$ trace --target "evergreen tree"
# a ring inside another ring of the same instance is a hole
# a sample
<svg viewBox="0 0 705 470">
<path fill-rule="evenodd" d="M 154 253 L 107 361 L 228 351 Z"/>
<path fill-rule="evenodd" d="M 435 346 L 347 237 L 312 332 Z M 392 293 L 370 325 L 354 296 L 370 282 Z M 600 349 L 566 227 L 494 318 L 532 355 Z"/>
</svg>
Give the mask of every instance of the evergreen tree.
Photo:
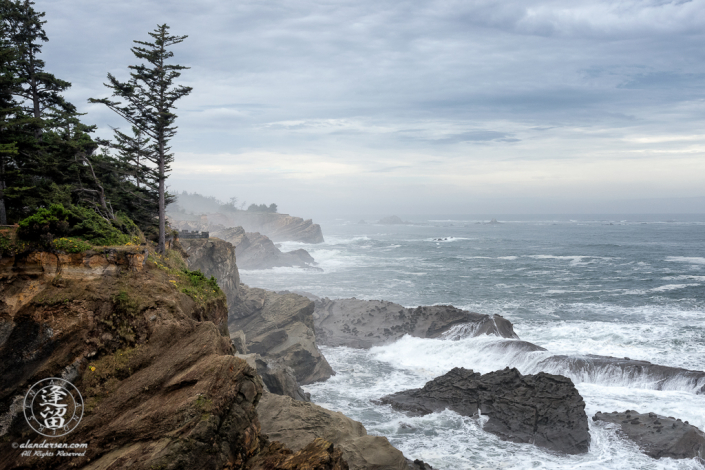
<svg viewBox="0 0 705 470">
<path fill-rule="evenodd" d="M 30 0 L 0 0 L 0 17 L 3 47 L 9 50 L 4 64 L 8 80 L 3 82 L 3 92 L 15 97 L 3 117 L 0 132 L 0 145 L 9 146 L 7 152 L 0 152 L 0 168 L 3 190 L 2 202 L 8 213 L 7 219 L 19 219 L 36 209 L 54 203 L 70 204 L 76 197 L 76 191 L 82 194 L 91 192 L 93 200 L 100 200 L 96 189 L 97 179 L 86 159 L 97 147 L 88 134 L 95 128 L 81 123 L 76 108 L 65 100 L 61 93 L 70 87 L 70 83 L 59 79 L 44 70 L 45 64 L 39 57 L 44 42 L 49 41 L 43 28 L 45 13 L 35 11 Z"/>
<path fill-rule="evenodd" d="M 89 99 L 90 102 L 104 104 L 125 119 L 147 137 L 153 140 L 153 152 L 149 152 L 144 155 L 146 159 L 155 165 L 158 196 L 159 234 L 158 251 L 163 252 L 165 248 L 165 209 L 167 201 L 165 182 L 173 157 L 168 144 L 176 133 L 175 121 L 177 116 L 173 113 L 175 101 L 191 93 L 192 88 L 174 84 L 174 80 L 181 75 L 180 71 L 189 67 L 165 63 L 174 55 L 168 48 L 181 42 L 188 36 L 173 36 L 169 34 L 169 28 L 165 23 L 149 34 L 155 42 L 133 41 L 139 45 L 130 49 L 134 55 L 148 64 L 129 66 L 132 71 L 128 82 L 121 82 L 109 73 L 106 86 L 112 90 L 112 96 L 118 97 L 124 100 L 125 104 L 107 99 Z"/>
</svg>

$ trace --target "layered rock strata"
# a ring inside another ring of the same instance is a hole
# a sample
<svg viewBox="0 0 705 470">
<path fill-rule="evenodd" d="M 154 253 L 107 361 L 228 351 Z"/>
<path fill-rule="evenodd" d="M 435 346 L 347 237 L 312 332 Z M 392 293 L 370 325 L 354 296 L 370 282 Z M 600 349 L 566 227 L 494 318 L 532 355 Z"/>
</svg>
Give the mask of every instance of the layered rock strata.
<svg viewBox="0 0 705 470">
<path fill-rule="evenodd" d="M 241 227 L 248 232 L 259 232 L 274 241 L 294 241 L 315 244 L 324 242 L 321 227 L 310 219 L 305 220 L 299 217 L 295 217 L 285 214 L 244 211 L 208 214 L 201 217 L 199 221 L 183 220 L 176 220 L 177 214 L 170 214 L 170 223 L 174 228 L 213 232 L 232 227 Z"/>
<path fill-rule="evenodd" d="M 7 444 L 0 456 L 0 468 L 37 469 L 99 468 L 164 469 L 237 469 L 312 468 L 323 470 L 348 468 L 340 452 L 329 443 L 317 440 L 296 453 L 262 435 L 256 409 L 263 390 L 261 378 L 246 362 L 234 356 L 227 330 L 227 312 L 224 294 L 192 287 L 187 296 L 176 284 L 189 281 L 174 274 L 179 266 L 170 264 L 175 253 L 147 258 L 141 249 L 120 248 L 74 255 L 35 253 L 1 260 L 0 281 L 0 332 L 0 436 Z M 23 414 L 23 398 L 32 385 L 53 376 L 73 382 L 84 399 L 83 414 L 78 426 L 66 436 L 47 438 L 31 429 Z M 22 449 L 9 447 L 9 442 L 36 444 L 45 441 L 55 444 L 88 443 L 88 448 L 69 458 L 35 452 L 22 457 Z"/>
<path fill-rule="evenodd" d="M 636 443 L 645 454 L 657 459 L 664 457 L 679 459 L 689 459 L 696 458 L 705 464 L 705 433 L 696 427 L 673 417 L 666 417 L 651 413 L 645 413 L 641 414 L 632 410 L 621 412 L 603 413 L 598 411 L 592 421 L 610 423 L 618 426 L 621 434 Z"/>
<path fill-rule="evenodd" d="M 465 416 L 486 415 L 490 417 L 483 429 L 496 435 L 502 439 L 520 443 L 531 443 L 550 450 L 571 454 L 587 453 L 590 439 L 584 401 L 570 379 L 550 374 L 522 375 L 515 369 L 506 369 L 482 375 L 463 368 L 454 368 L 450 372 L 427 383 L 423 388 L 404 391 L 383 397 L 379 401 L 383 404 L 389 404 L 396 409 L 420 416 L 449 409 Z"/>
<path fill-rule="evenodd" d="M 314 322 L 318 343 L 327 346 L 344 346 L 356 348 L 366 348 L 393 343 L 405 335 L 423 338 L 436 338 L 456 332 L 465 336 L 494 335 L 506 338 L 518 338 L 510 322 L 499 315 L 485 315 L 466 311 L 450 306 L 426 306 L 414 308 L 406 308 L 394 303 L 380 300 L 369 300 L 347 299 L 331 300 L 326 298 L 315 302 Z"/>
<path fill-rule="evenodd" d="M 299 249 L 288 252 L 283 252 L 266 236 L 256 232 L 245 232 L 242 227 L 233 227 L 211 233 L 212 237 L 220 238 L 234 245 L 236 251 L 238 267 L 245 270 L 264 269 L 270 269 L 276 267 L 298 267 L 314 269 L 315 261 L 311 255 L 304 249 Z"/>
<path fill-rule="evenodd" d="M 341 413 L 331 411 L 311 403 L 295 401 L 289 397 L 265 393 L 258 406 L 259 417 L 263 432 L 269 435 L 270 439 L 282 442 L 293 450 L 301 449 L 314 438 L 322 438 L 336 445 L 341 451 L 351 470 L 406 470 L 410 468 L 420 468 L 424 469 L 430 467 L 413 467 L 414 463 L 407 460 L 400 451 L 393 447 L 385 437 L 368 435 L 366 430 L 362 424 L 347 417 Z"/>
<path fill-rule="evenodd" d="M 276 361 L 293 369 L 297 381 L 302 385 L 325 380 L 335 374 L 317 346 L 313 317 L 314 303 L 305 297 L 295 294 L 282 294 L 241 285 L 237 300 L 230 312 L 229 327 L 231 332 L 243 331 L 246 339 L 246 347 L 249 353 L 260 354 L 264 359 Z"/>
<path fill-rule="evenodd" d="M 246 361 L 251 367 L 255 369 L 262 379 L 265 388 L 268 392 L 279 395 L 289 396 L 295 400 L 309 402 L 310 400 L 310 394 L 304 391 L 297 382 L 293 369 L 276 361 L 267 361 L 258 354 L 236 354 L 237 357 Z"/>
<path fill-rule="evenodd" d="M 188 267 L 192 270 L 199 270 L 207 276 L 212 276 L 216 278 L 219 286 L 224 292 L 228 300 L 228 307 L 232 307 L 232 303 L 237 296 L 240 283 L 240 279 L 235 248 L 231 243 L 215 238 L 207 239 L 189 239 L 179 240 L 180 246 L 186 254 Z"/>
</svg>

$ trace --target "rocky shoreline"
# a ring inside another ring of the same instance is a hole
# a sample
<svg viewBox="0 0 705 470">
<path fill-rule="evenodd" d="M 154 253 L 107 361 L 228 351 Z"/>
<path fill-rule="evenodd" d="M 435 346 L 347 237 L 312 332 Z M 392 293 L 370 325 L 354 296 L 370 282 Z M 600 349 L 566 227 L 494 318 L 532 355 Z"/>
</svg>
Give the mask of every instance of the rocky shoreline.
<svg viewBox="0 0 705 470">
<path fill-rule="evenodd" d="M 253 288 L 240 283 L 237 247 L 227 241 L 215 238 L 173 242 L 171 251 L 163 257 L 140 246 L 71 255 L 32 253 L 0 260 L 0 436 L 5 442 L 41 439 L 22 417 L 21 397 L 33 382 L 49 376 L 74 381 L 85 396 L 85 414 L 79 430 L 55 442 L 84 440 L 92 442 L 84 456 L 62 462 L 22 457 L 15 451 L 0 454 L 0 466 L 16 468 L 50 468 L 343 469 L 431 469 L 427 463 L 408 459 L 383 436 L 369 436 L 361 423 L 313 403 L 301 386 L 326 380 L 335 374 L 318 345 L 366 348 L 389 344 L 405 336 L 449 339 L 489 335 L 499 338 L 492 347 L 542 353 L 545 349 L 519 339 L 509 321 L 498 315 L 485 315 L 446 306 L 407 308 L 392 302 L 326 298 Z M 378 403 L 417 415 L 449 410 L 483 420 L 483 429 L 506 440 L 538 446 L 557 453 L 578 454 L 589 451 L 590 436 L 584 402 L 569 377 L 541 372 L 525 375 L 512 368 L 483 375 L 458 367 L 421 387 L 382 397 Z M 679 419 L 629 412 L 597 413 L 592 421 L 620 427 L 620 432 L 654 458 L 704 458 L 705 434 Z M 665 367 L 638 361 L 600 356 L 574 357 L 553 355 L 539 361 L 541 369 L 560 368 L 574 375 L 601 370 L 656 378 L 666 388 L 670 379 L 691 380 L 695 393 L 701 393 L 705 373 Z M 222 236 L 242 240 L 251 236 L 242 229 L 231 229 Z M 216 277 L 220 290 L 208 284 L 210 275 Z M 206 277 L 187 273 L 198 268 Z"/>
</svg>

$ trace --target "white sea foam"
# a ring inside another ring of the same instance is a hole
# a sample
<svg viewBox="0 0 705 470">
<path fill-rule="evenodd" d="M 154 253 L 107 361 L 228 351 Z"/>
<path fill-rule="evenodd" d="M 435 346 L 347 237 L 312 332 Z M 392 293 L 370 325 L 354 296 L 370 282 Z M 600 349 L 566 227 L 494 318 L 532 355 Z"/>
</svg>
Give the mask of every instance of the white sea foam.
<svg viewBox="0 0 705 470">
<path fill-rule="evenodd" d="M 679 262 L 692 264 L 699 265 L 705 265 L 705 257 L 695 257 L 673 256 L 666 257 L 666 261 L 673 262 Z"/>
<path fill-rule="evenodd" d="M 387 406 L 378 406 L 371 401 L 387 394 L 406 389 L 420 387 L 434 375 L 427 366 L 413 371 L 398 367 L 377 358 L 383 347 L 374 351 L 354 350 L 347 348 L 321 348 L 338 374 L 325 382 L 303 387 L 311 393 L 314 402 L 363 422 L 369 434 L 385 436 L 410 459 L 421 458 L 435 468 L 444 470 L 469 469 L 521 469 L 540 468 L 553 470 L 575 468 L 621 470 L 627 461 L 629 469 L 702 469 L 700 465 L 693 460 L 652 459 L 641 452 L 636 445 L 620 436 L 614 426 L 589 421 L 591 444 L 588 454 L 562 455 L 548 452 L 531 444 L 519 444 L 500 440 L 497 436 L 483 431 L 481 421 L 459 415 L 448 410 L 419 417 L 410 417 Z M 705 427 L 705 396 L 696 396 L 683 392 L 665 392 L 589 384 L 577 384 L 579 391 L 585 399 L 588 418 L 598 411 L 623 411 L 627 409 L 678 417 L 700 427 Z M 452 341 L 437 341 L 450 346 Z M 424 351 L 420 351 L 415 355 L 420 359 Z"/>
</svg>

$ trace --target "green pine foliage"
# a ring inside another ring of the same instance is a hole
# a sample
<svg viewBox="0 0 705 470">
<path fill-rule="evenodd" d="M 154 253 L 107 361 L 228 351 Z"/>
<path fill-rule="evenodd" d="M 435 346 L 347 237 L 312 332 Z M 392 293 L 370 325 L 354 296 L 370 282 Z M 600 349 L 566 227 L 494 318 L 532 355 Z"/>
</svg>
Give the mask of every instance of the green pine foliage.
<svg viewBox="0 0 705 470">
<path fill-rule="evenodd" d="M 136 129 L 134 139 L 123 134 L 118 136 L 118 141 L 122 138 L 126 148 L 143 148 L 142 157 L 153 164 L 152 173 L 145 173 L 146 179 L 152 181 L 158 195 L 159 236 L 158 250 L 161 254 L 165 251 L 167 197 L 165 183 L 173 158 L 169 142 L 176 134 L 175 120 L 177 116 L 174 112 L 176 101 L 188 95 L 193 89 L 180 85 L 176 85 L 175 81 L 187 67 L 167 62 L 175 55 L 169 48 L 182 42 L 188 36 L 174 36 L 169 33 L 169 26 L 164 23 L 148 34 L 153 38 L 153 42 L 133 41 L 138 45 L 131 49 L 135 57 L 145 62 L 128 67 L 132 70 L 128 82 L 122 82 L 109 73 L 106 86 L 112 91 L 112 95 L 124 101 L 112 101 L 107 98 L 99 99 L 89 99 L 89 102 L 103 104 L 122 117 Z M 151 139 L 150 145 L 139 146 L 139 138 Z"/>
<path fill-rule="evenodd" d="M 173 157 L 169 152 L 168 141 L 175 134 L 173 102 L 190 92 L 190 88 L 171 85 L 184 67 L 165 63 L 173 54 L 167 49 L 186 38 L 170 36 L 166 25 L 159 27 L 153 43 L 139 42 L 132 52 L 152 66 L 136 65 L 128 88 L 147 98 L 147 113 L 137 118 L 132 135 L 116 131 L 114 143 L 91 137 L 95 127 L 82 122 L 82 113 L 62 95 L 72 85 L 49 72 L 42 58 L 42 47 L 49 39 L 45 31 L 45 13 L 35 10 L 35 3 L 29 0 L 0 0 L 0 226 L 20 223 L 19 238 L 14 244 L 64 244 L 62 251 L 85 248 L 85 243 L 96 245 L 123 244 L 138 237 L 140 230 L 152 240 L 159 239 L 160 216 L 164 233 L 163 210 L 174 198 L 165 191 L 164 181 Z"/>
<path fill-rule="evenodd" d="M 127 217 L 119 214 L 114 220 L 108 221 L 91 209 L 80 206 L 70 206 L 66 208 L 60 204 L 53 204 L 48 208 L 40 208 L 35 213 L 19 222 L 18 237 L 22 240 L 38 243 L 47 248 L 53 246 L 57 248 L 55 241 L 62 238 L 75 238 L 96 246 L 111 246 L 139 242 L 140 232 L 137 226 Z"/>
</svg>

